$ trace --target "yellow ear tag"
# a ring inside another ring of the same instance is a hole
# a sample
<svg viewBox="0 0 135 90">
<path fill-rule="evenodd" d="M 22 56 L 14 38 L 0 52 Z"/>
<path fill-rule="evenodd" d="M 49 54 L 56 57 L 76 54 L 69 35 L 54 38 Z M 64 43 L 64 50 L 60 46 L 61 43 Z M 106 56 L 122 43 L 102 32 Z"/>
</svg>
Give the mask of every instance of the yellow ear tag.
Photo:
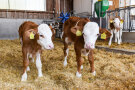
<svg viewBox="0 0 135 90">
<path fill-rule="evenodd" d="M 34 35 L 32 31 L 30 34 L 30 39 L 34 39 Z"/>
<path fill-rule="evenodd" d="M 81 36 L 82 34 L 83 33 L 79 30 L 76 31 L 76 36 Z"/>
<path fill-rule="evenodd" d="M 110 20 L 110 23 L 113 23 L 113 20 Z"/>
<path fill-rule="evenodd" d="M 102 34 L 101 35 L 101 39 L 106 39 L 106 34 L 104 33 Z"/>
<path fill-rule="evenodd" d="M 123 23 L 122 19 L 121 21 L 121 25 Z"/>
</svg>

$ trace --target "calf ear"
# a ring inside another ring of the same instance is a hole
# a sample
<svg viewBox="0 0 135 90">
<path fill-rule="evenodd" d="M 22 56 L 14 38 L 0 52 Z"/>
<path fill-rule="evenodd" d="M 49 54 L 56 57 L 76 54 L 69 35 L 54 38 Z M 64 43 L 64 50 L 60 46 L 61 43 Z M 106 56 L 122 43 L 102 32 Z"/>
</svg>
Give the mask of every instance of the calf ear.
<svg viewBox="0 0 135 90">
<path fill-rule="evenodd" d="M 36 32 L 34 29 L 32 29 L 27 30 L 31 33 L 32 32 L 35 36 Z"/>
<path fill-rule="evenodd" d="M 28 29 L 30 39 L 34 39 L 35 37 L 36 31 L 34 29 L 30 29 L 29 31 Z"/>
<path fill-rule="evenodd" d="M 77 34 L 76 33 L 78 29 L 76 25 L 75 27 L 73 27 L 72 26 L 71 31 L 73 34 Z"/>
<path fill-rule="evenodd" d="M 82 32 L 79 28 L 79 26 L 76 26 L 71 28 L 71 32 L 77 36 L 82 36 Z"/>
</svg>

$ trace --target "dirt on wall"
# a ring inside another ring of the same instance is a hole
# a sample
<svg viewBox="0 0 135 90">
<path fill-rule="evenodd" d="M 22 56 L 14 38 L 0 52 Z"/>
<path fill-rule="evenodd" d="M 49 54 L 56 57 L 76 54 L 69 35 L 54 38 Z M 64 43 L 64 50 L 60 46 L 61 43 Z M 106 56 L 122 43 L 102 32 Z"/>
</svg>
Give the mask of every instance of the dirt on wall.
<svg viewBox="0 0 135 90">
<path fill-rule="evenodd" d="M 83 65 L 84 65 L 84 69 L 82 71 L 82 78 L 77 78 L 75 75 L 77 68 L 75 57 L 75 53 L 72 45 L 70 48 L 68 59 L 68 63 L 67 67 L 63 67 L 63 46 L 62 42 L 54 41 L 55 47 L 55 49 L 51 50 L 47 50 L 43 52 L 42 57 L 42 68 L 43 74 L 44 76 L 40 78 L 37 78 L 37 70 L 35 64 L 35 63 L 30 62 L 30 69 L 31 69 L 28 73 L 28 80 L 25 82 L 21 82 L 21 77 L 23 70 L 22 56 L 21 45 L 19 41 L 20 40 L 0 40 L 0 90 L 8 90 L 13 89 L 22 90 L 48 90 L 52 89 L 57 90 L 95 90 L 93 89 L 100 90 L 134 90 L 135 88 L 135 55 L 128 55 L 116 54 L 111 52 L 107 52 L 103 50 L 94 49 L 94 53 L 95 67 L 97 74 L 95 77 L 91 75 L 90 70 L 89 61 L 88 63 L 87 57 L 83 56 L 83 57 L 85 61 Z"/>
</svg>

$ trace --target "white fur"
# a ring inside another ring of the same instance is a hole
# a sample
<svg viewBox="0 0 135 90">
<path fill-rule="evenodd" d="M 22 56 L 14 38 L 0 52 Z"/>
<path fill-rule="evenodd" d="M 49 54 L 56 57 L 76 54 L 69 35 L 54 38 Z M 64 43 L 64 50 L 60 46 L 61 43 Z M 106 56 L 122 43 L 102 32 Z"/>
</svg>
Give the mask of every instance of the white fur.
<svg viewBox="0 0 135 90">
<path fill-rule="evenodd" d="M 93 22 L 89 22 L 85 24 L 84 28 L 82 34 L 83 32 L 84 41 L 85 43 L 84 48 L 89 49 L 94 49 L 95 47 L 95 43 L 98 37 L 99 31 L 99 27 L 97 23 Z"/>
<path fill-rule="evenodd" d="M 30 71 L 30 67 L 28 65 L 27 70 L 28 71 Z"/>
<path fill-rule="evenodd" d="M 119 35 L 120 39 L 120 45 L 122 42 L 122 29 L 120 29 L 119 33 L 120 31 L 120 37 Z"/>
<path fill-rule="evenodd" d="M 83 69 L 83 65 L 82 64 L 80 68 Z"/>
<path fill-rule="evenodd" d="M 120 30 L 118 32 L 115 28 L 115 30 L 111 30 L 111 34 L 112 34 L 109 41 L 108 45 L 110 46 L 112 42 L 113 34 L 114 32 L 115 36 L 115 42 L 119 44 L 123 43 L 122 42 L 122 33 L 123 23 L 120 22 L 119 18 L 115 18 L 113 22 L 115 27 L 120 28 Z"/>
<path fill-rule="evenodd" d="M 113 30 L 111 30 L 111 36 L 109 42 L 109 47 L 111 45 L 113 36 Z"/>
<path fill-rule="evenodd" d="M 77 70 L 76 75 L 76 77 L 80 78 L 81 76 L 82 78 L 82 74 L 80 74 Z"/>
<path fill-rule="evenodd" d="M 68 45 L 69 40 L 68 42 L 68 37 L 67 38 L 66 36 L 65 41 Z"/>
<path fill-rule="evenodd" d="M 62 39 L 64 32 L 62 32 L 60 36 L 61 38 Z"/>
<path fill-rule="evenodd" d="M 21 81 L 26 81 L 27 79 L 27 75 L 26 70 L 22 76 Z"/>
<path fill-rule="evenodd" d="M 29 54 L 29 57 L 32 58 L 32 54 Z"/>
<path fill-rule="evenodd" d="M 20 40 L 21 44 L 23 47 L 23 42 L 21 37 Z"/>
<path fill-rule="evenodd" d="M 86 49 L 82 49 L 81 52 L 83 55 L 88 56 L 89 52 L 86 52 Z"/>
<path fill-rule="evenodd" d="M 113 21 L 114 25 L 116 28 L 120 28 L 120 22 L 119 18 L 115 18 Z"/>
<path fill-rule="evenodd" d="M 48 25 L 46 24 L 42 24 L 38 26 L 38 31 L 39 35 L 42 35 L 44 36 L 44 38 L 40 36 L 39 36 L 39 40 L 36 41 L 41 45 L 43 49 L 50 49 L 54 48 L 54 45 L 52 41 L 52 32 Z"/>
<path fill-rule="evenodd" d="M 66 54 L 67 54 L 64 58 L 64 63 L 63 64 L 65 68 L 67 65 L 67 58 L 69 51 L 69 49 L 67 47 Z"/>
<path fill-rule="evenodd" d="M 96 71 L 92 72 L 92 75 L 95 76 L 96 76 Z"/>
<path fill-rule="evenodd" d="M 31 55 L 33 54 L 27 53 L 27 59 L 29 60 L 30 55 Z M 26 71 L 30 71 L 30 69 L 28 65 Z"/>
<path fill-rule="evenodd" d="M 36 66 L 38 70 L 38 77 L 42 77 L 43 76 L 42 73 L 42 65 L 40 57 L 40 53 L 38 51 L 36 54 Z"/>
</svg>

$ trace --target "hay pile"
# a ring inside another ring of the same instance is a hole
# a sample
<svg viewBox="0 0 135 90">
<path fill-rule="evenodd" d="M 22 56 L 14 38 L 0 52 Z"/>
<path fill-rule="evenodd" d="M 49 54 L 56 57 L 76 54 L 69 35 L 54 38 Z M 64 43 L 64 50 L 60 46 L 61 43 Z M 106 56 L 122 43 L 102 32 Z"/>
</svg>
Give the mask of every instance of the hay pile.
<svg viewBox="0 0 135 90">
<path fill-rule="evenodd" d="M 7 90 L 11 89 L 28 90 L 47 90 L 51 89 L 58 90 L 69 89 L 78 90 L 82 89 L 82 90 L 86 89 L 90 90 L 90 88 L 97 89 L 106 89 L 111 90 L 118 89 L 122 90 L 123 89 L 135 89 L 135 55 L 124 55 L 107 52 L 103 50 L 99 50 L 95 49 L 94 54 L 95 63 L 95 67 L 97 72 L 97 76 L 93 77 L 89 71 L 89 64 L 87 59 L 88 58 L 84 56 L 85 61 L 84 64 L 84 68 L 82 74 L 82 78 L 78 79 L 75 75 L 76 71 L 76 63 L 74 50 L 72 45 L 70 48 L 70 51 L 68 59 L 68 65 L 65 69 L 63 66 L 63 46 L 61 42 L 54 42 L 55 46 L 55 50 L 45 51 L 43 52 L 42 57 L 43 73 L 44 77 L 40 78 L 37 78 L 37 70 L 34 62 L 34 65 L 31 61 L 30 66 L 31 71 L 29 72 L 28 73 L 28 78 L 27 82 L 20 82 L 21 78 L 22 70 L 22 57 L 21 46 L 19 42 L 19 40 L 0 40 L 0 90 Z"/>
<path fill-rule="evenodd" d="M 110 47 L 108 44 L 109 41 L 105 41 L 99 40 L 96 42 L 96 45 L 108 47 L 112 48 L 116 48 L 130 50 L 135 50 L 135 43 L 123 43 L 119 45 L 118 44 L 113 42 Z"/>
</svg>

